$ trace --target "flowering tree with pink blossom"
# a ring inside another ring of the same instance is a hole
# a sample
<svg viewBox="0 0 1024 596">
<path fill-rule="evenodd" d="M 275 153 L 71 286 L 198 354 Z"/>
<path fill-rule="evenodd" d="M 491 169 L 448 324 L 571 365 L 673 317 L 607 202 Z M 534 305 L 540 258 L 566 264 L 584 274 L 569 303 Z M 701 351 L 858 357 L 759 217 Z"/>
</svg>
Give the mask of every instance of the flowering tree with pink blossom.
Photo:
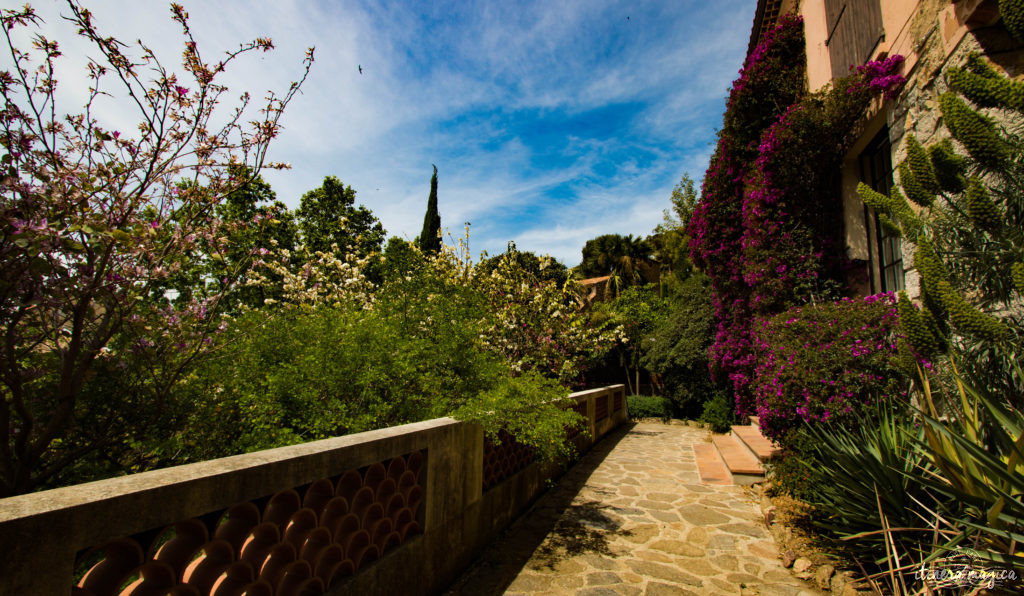
<svg viewBox="0 0 1024 596">
<path fill-rule="evenodd" d="M 238 226 L 259 226 L 259 222 L 222 222 L 217 216 L 217 205 L 248 182 L 229 173 L 243 165 L 254 178 L 261 168 L 287 167 L 265 161 L 268 145 L 279 134 L 281 114 L 300 88 L 313 61 L 312 48 L 307 53 L 301 78 L 282 94 L 268 93 L 258 107 L 247 93 L 232 108 L 222 105 L 227 88 L 218 81 L 227 67 L 243 55 L 273 49 L 271 39 L 259 38 L 212 60 L 202 54 L 191 32 L 186 11 L 172 3 L 171 14 L 183 32 L 182 72 L 173 72 L 141 41 L 135 49 L 98 31 L 91 12 L 74 0 L 68 0 L 69 19 L 102 58 L 88 63 L 88 96 L 80 111 L 67 113 L 60 106 L 55 71 L 62 54 L 57 43 L 35 32 L 30 50 L 22 50 L 17 41 L 22 31 L 38 29 L 42 21 L 30 6 L 2 11 L 0 19 L 10 58 L 0 77 L 3 105 L 0 114 L 0 264 L 0 318 L 4 330 L 0 351 L 0 497 L 34 490 L 89 453 L 105 449 L 121 438 L 99 432 L 89 441 L 70 440 L 73 429 L 84 422 L 82 391 L 97 370 L 114 369 L 140 354 L 160 363 L 161 377 L 153 385 L 152 403 L 133 405 L 159 411 L 162 393 L 204 352 L 223 321 L 224 298 L 247 268 L 247 260 L 234 258 L 235 266 L 207 284 L 213 289 L 176 303 L 156 299 L 168 280 L 198 260 L 227 261 L 229 238 Z M 123 132 L 104 125 L 95 115 L 108 99 L 139 118 L 137 129 Z"/>
</svg>

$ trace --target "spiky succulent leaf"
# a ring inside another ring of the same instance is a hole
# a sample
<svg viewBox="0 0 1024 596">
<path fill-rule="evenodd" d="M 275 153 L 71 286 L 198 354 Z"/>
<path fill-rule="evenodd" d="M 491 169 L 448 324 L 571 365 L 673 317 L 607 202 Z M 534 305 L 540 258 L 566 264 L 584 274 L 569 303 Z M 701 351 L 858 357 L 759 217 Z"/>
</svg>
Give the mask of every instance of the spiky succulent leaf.
<svg viewBox="0 0 1024 596">
<path fill-rule="evenodd" d="M 949 315 L 950 320 L 955 328 L 961 333 L 984 341 L 999 342 L 1006 338 L 1009 330 L 1000 322 L 992 316 L 982 312 L 969 303 L 946 281 L 940 281 L 936 286 L 938 295 Z"/>
<path fill-rule="evenodd" d="M 890 203 L 892 207 L 891 212 L 898 221 L 907 237 L 911 239 L 917 238 L 921 233 L 924 227 L 924 223 L 901 193 L 897 187 L 893 187 L 890 194 Z"/>
<path fill-rule="evenodd" d="M 932 360 L 939 350 L 938 343 L 922 319 L 916 307 L 912 304 L 904 291 L 900 291 L 897 305 L 897 309 L 901 329 L 906 336 L 911 348 L 918 354 Z"/>
<path fill-rule="evenodd" d="M 922 188 L 933 196 L 941 191 L 939 182 L 936 178 L 931 163 L 925 150 L 920 144 L 914 135 L 908 135 L 906 144 L 907 154 L 906 162 L 914 176 L 915 179 Z"/>
<path fill-rule="evenodd" d="M 1004 24 L 1009 31 L 1018 39 L 1024 41 L 1024 0 L 999 0 L 998 5 Z"/>
<path fill-rule="evenodd" d="M 948 282 L 949 277 L 944 265 L 935 252 L 929 238 L 921 236 L 918 240 L 914 256 L 914 263 L 920 275 L 925 290 L 935 297 L 939 297 L 938 286 L 939 282 Z"/>
<path fill-rule="evenodd" d="M 930 207 L 934 201 L 934 195 L 928 192 L 918 180 L 911 170 L 907 162 L 904 162 L 899 165 L 898 169 L 900 176 L 900 184 L 904 190 L 908 198 L 922 207 Z"/>
<path fill-rule="evenodd" d="M 1002 76 L 984 59 L 982 55 L 976 52 L 972 52 L 968 54 L 965 64 L 968 69 L 974 74 L 989 79 L 998 79 Z"/>
<path fill-rule="evenodd" d="M 878 213 L 878 219 L 880 224 L 891 236 L 902 237 L 902 231 L 899 225 L 892 220 L 886 213 Z"/>
<path fill-rule="evenodd" d="M 955 153 L 951 141 L 947 138 L 936 144 L 932 145 L 928 148 L 928 153 L 932 166 L 932 170 L 942 190 L 951 193 L 961 193 L 965 187 L 963 174 L 967 166 L 966 160 Z"/>
<path fill-rule="evenodd" d="M 1006 161 L 1010 153 L 1009 148 L 1004 140 L 999 136 L 994 121 L 972 109 L 956 93 L 948 92 L 940 95 L 940 107 L 947 127 L 955 139 L 959 141 L 973 158 L 982 166 L 990 168 L 997 168 Z"/>
<path fill-rule="evenodd" d="M 939 324 L 933 312 L 932 307 L 929 307 L 930 301 L 923 299 L 921 308 L 918 314 L 922 323 L 936 343 L 937 349 L 940 353 L 945 353 L 949 347 L 945 333 L 944 326 Z"/>
<path fill-rule="evenodd" d="M 1013 281 L 1018 293 L 1024 295 L 1024 262 L 1018 262 L 1013 264 L 1011 269 Z"/>
<path fill-rule="evenodd" d="M 1002 76 L 996 71 L 977 54 L 970 54 L 965 68 L 951 68 L 947 70 L 946 78 L 950 88 L 960 93 L 980 107 L 997 107 L 1020 111 L 1024 110 L 1024 83 Z"/>
<path fill-rule="evenodd" d="M 861 181 L 857 187 L 857 192 L 867 206 L 879 213 L 888 213 L 892 211 L 889 197 L 872 189 L 871 187 Z"/>
<path fill-rule="evenodd" d="M 1002 228 L 1002 216 L 998 208 L 992 200 L 986 188 L 979 177 L 973 176 L 968 180 L 967 199 L 967 208 L 970 218 L 978 227 L 991 233 L 997 233 Z"/>
</svg>

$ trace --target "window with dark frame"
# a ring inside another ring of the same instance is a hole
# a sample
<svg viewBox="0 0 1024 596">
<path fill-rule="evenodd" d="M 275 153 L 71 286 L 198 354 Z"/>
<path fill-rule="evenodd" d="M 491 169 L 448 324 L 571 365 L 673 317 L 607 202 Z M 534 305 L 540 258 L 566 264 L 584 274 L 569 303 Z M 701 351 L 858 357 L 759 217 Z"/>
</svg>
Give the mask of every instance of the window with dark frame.
<svg viewBox="0 0 1024 596">
<path fill-rule="evenodd" d="M 886 127 L 875 137 L 859 156 L 861 180 L 877 192 L 888 194 L 894 185 L 889 132 Z M 881 226 L 877 214 L 872 214 L 874 222 L 876 245 L 878 249 L 878 263 L 882 292 L 895 292 L 905 288 L 903 263 L 900 238 L 891 234 Z"/>
</svg>

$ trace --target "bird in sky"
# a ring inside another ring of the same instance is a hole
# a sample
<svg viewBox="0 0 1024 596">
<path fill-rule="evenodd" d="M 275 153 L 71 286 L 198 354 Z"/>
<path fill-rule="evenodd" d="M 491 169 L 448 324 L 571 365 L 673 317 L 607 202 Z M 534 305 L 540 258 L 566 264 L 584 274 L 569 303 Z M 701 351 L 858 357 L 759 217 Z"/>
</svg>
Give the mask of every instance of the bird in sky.
<svg viewBox="0 0 1024 596">
<path fill-rule="evenodd" d="M 363 70 L 361 65 L 358 65 L 358 69 L 360 74 L 363 74 Z"/>
</svg>

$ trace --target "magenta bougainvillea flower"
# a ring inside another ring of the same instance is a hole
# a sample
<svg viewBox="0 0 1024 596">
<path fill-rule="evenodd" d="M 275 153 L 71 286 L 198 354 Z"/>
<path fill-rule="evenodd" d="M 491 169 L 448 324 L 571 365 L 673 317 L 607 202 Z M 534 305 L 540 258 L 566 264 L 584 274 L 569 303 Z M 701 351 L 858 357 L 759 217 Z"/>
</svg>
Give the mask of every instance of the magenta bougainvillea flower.
<svg viewBox="0 0 1024 596">
<path fill-rule="evenodd" d="M 749 55 L 731 90 L 717 147 L 704 178 L 702 198 L 689 224 L 691 259 L 711 277 L 718 326 L 710 357 L 713 374 L 732 383 L 739 414 L 753 413 L 756 401 L 751 386 L 761 349 L 752 341 L 752 321 L 810 301 L 830 300 L 844 295 L 844 272 L 849 269 L 842 236 L 842 206 L 834 190 L 850 130 L 875 96 L 894 97 L 905 80 L 899 73 L 904 58 L 897 56 L 866 64 L 822 93 L 804 95 L 803 85 L 805 70 L 803 23 L 799 16 L 784 16 Z"/>
</svg>

